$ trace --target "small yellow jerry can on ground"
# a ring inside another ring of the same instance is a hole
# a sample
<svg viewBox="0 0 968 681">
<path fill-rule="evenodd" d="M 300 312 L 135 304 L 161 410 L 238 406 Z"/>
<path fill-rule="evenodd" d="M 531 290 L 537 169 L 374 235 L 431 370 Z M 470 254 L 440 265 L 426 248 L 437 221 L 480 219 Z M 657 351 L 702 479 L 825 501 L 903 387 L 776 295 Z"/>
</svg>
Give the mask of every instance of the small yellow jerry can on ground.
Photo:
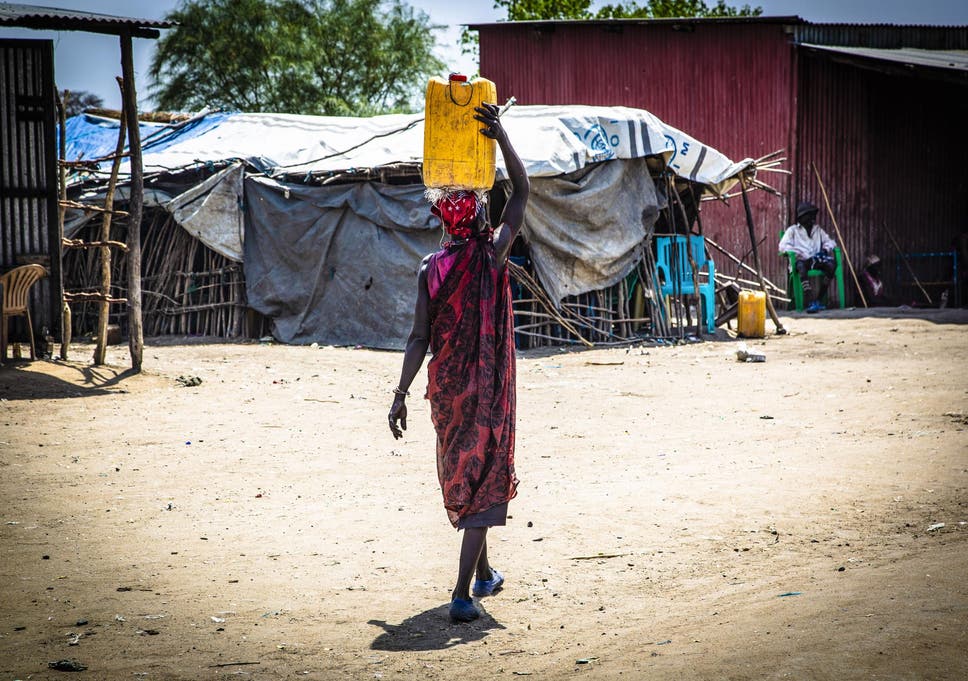
<svg viewBox="0 0 968 681">
<path fill-rule="evenodd" d="M 743 337 L 752 338 L 761 338 L 765 336 L 766 294 L 762 291 L 750 291 L 744 290 L 739 293 L 738 314 L 738 334 Z"/>
<path fill-rule="evenodd" d="M 490 190 L 494 182 L 496 142 L 484 136 L 479 132 L 483 125 L 473 118 L 476 109 L 482 102 L 497 103 L 496 84 L 482 77 L 468 82 L 467 77 L 459 74 L 451 74 L 447 80 L 437 77 L 431 78 L 427 86 L 425 104 L 423 174 L 424 185 L 429 188 L 445 188 Z"/>
</svg>

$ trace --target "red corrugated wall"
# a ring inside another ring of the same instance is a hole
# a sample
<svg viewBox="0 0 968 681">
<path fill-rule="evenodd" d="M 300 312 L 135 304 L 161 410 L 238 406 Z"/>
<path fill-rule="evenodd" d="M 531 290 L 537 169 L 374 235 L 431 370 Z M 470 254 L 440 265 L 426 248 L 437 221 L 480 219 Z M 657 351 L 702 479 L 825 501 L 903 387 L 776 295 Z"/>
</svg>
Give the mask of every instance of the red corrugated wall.
<svg viewBox="0 0 968 681">
<path fill-rule="evenodd" d="M 785 264 L 774 254 L 778 231 L 791 221 L 792 206 L 804 197 L 822 206 L 822 199 L 809 163 L 815 162 L 827 187 L 850 254 L 858 267 L 869 253 L 881 256 L 892 303 L 917 301 L 913 287 L 894 285 L 899 258 L 886 233 L 890 228 L 904 251 L 951 251 L 957 238 L 968 231 L 968 163 L 968 86 L 936 74 L 888 75 L 794 46 L 793 33 L 798 30 L 813 41 L 835 43 L 860 31 L 863 45 L 901 40 L 929 48 L 940 39 L 965 41 L 963 32 L 935 28 L 880 26 L 815 26 L 764 17 L 749 21 L 503 23 L 479 26 L 481 73 L 496 82 L 501 99 L 513 95 L 523 104 L 559 104 L 622 105 L 642 108 L 737 160 L 786 148 L 791 176 L 764 173 L 760 176 L 785 194 L 783 200 L 755 191 L 752 198 L 758 240 L 765 237 L 760 256 L 767 276 L 781 285 L 786 277 Z M 733 200 L 730 205 L 704 203 L 705 233 L 742 258 L 750 244 L 741 201 Z M 917 261 L 919 277 L 938 282 L 950 275 L 950 266 L 940 259 Z M 849 303 L 859 302 L 847 273 Z M 936 285 L 928 291 L 936 299 L 942 288 Z M 968 304 L 968 291 L 962 291 L 962 304 Z M 968 257 L 958 267 L 968 271 Z"/>
<path fill-rule="evenodd" d="M 599 23 L 503 24 L 480 26 L 480 73 L 497 83 L 499 99 L 514 95 L 521 104 L 556 104 L 621 105 L 647 109 L 665 121 L 737 160 L 791 147 L 796 88 L 794 50 L 788 28 L 782 23 L 626 23 L 608 26 Z M 786 276 L 775 250 L 776 236 L 789 211 L 784 200 L 755 191 L 751 196 L 759 240 L 766 236 L 760 255 L 769 277 L 779 282 Z M 729 206 L 711 202 L 704 203 L 704 225 L 708 235 L 740 257 L 750 249 L 742 202 L 734 199 Z M 772 173 L 761 177 L 785 194 L 789 192 L 788 176 Z"/>
<path fill-rule="evenodd" d="M 846 248 L 858 268 L 869 254 L 877 254 L 884 263 L 887 291 L 893 303 L 925 302 L 916 288 L 896 282 L 897 265 L 902 267 L 902 280 L 911 281 L 888 234 L 892 233 L 904 252 L 949 252 L 955 249 L 957 237 L 968 229 L 968 172 L 965 160 L 968 149 L 968 86 L 936 79 L 884 74 L 807 51 L 800 55 L 800 78 L 798 150 L 794 179 L 794 201 L 805 198 L 823 207 L 821 191 L 809 164 L 815 163 L 826 187 Z M 932 258 L 913 261 L 916 273 L 935 302 L 943 289 L 942 281 L 951 277 L 950 258 Z M 829 217 L 820 215 L 823 226 L 834 235 Z M 861 305 L 848 284 L 850 303 Z"/>
</svg>

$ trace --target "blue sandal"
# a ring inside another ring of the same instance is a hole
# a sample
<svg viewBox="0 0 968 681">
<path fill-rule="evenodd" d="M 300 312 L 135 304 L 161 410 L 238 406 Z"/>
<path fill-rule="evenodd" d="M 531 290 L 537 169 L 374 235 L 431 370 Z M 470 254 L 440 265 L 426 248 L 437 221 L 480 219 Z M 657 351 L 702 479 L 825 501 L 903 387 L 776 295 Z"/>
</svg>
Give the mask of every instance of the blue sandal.
<svg viewBox="0 0 968 681">
<path fill-rule="evenodd" d="M 469 622 L 478 618 L 480 613 L 471 599 L 458 599 L 456 598 L 452 600 L 449 613 L 452 620 L 460 622 Z"/>
<path fill-rule="evenodd" d="M 474 583 L 472 593 L 474 596 L 481 597 L 489 596 L 501 589 L 504 583 L 504 577 L 495 569 L 491 568 L 492 576 L 490 580 L 483 580 L 477 579 Z"/>
</svg>

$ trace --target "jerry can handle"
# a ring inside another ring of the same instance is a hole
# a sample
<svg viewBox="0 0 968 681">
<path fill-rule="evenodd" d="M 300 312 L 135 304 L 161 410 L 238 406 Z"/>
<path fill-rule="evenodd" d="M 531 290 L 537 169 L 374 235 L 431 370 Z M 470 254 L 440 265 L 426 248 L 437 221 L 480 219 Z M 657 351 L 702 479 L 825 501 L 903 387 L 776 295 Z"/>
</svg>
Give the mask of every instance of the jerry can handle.
<svg viewBox="0 0 968 681">
<path fill-rule="evenodd" d="M 455 105 L 463 107 L 468 105 L 473 98 L 473 87 L 467 81 L 467 76 L 459 73 L 451 73 L 448 77 L 448 94 L 451 100 Z M 455 82 L 463 83 L 463 85 L 469 88 L 469 94 L 467 99 L 465 102 L 461 103 L 455 99 L 453 91 L 453 83 Z"/>
</svg>

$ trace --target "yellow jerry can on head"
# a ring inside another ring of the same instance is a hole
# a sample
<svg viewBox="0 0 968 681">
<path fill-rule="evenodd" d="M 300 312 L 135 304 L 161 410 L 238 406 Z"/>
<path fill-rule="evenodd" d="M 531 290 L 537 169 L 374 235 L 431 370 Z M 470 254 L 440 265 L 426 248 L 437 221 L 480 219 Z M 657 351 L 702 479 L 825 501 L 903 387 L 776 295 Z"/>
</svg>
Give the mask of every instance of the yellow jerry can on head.
<svg viewBox="0 0 968 681">
<path fill-rule="evenodd" d="M 424 185 L 429 188 L 453 188 L 490 190 L 494 183 L 496 142 L 479 133 L 483 124 L 473 118 L 482 102 L 497 103 L 496 84 L 482 77 L 468 82 L 466 76 L 451 74 L 447 80 L 437 77 L 431 78 L 427 86 L 425 103 L 423 173 Z"/>
<path fill-rule="evenodd" d="M 754 291 L 744 290 L 739 293 L 738 310 L 738 335 L 749 338 L 761 338 L 765 336 L 766 295 L 763 291 Z"/>
</svg>

